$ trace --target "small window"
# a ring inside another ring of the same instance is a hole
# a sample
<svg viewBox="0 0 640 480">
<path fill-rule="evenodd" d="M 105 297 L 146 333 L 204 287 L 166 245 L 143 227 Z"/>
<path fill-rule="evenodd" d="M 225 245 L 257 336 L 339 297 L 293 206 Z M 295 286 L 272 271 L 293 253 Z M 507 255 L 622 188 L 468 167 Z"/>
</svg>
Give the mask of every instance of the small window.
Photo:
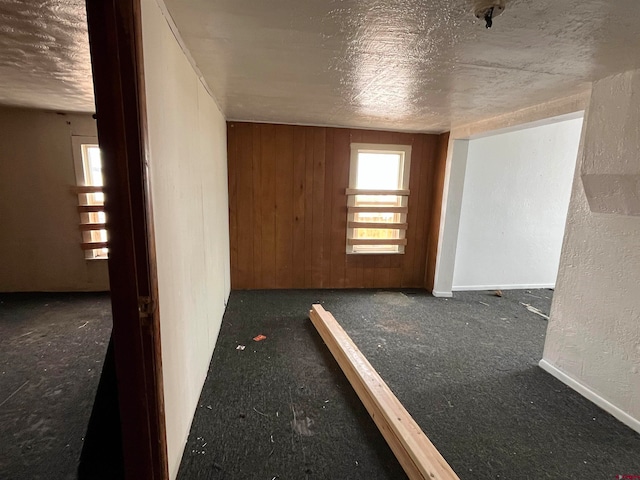
<svg viewBox="0 0 640 480">
<path fill-rule="evenodd" d="M 101 154 L 96 137 L 84 137 L 72 136 L 77 186 L 74 190 L 78 196 L 79 204 L 78 209 L 80 217 L 81 246 L 85 253 L 85 258 L 90 259 L 108 259 L 106 220 L 104 209 L 103 179 Z"/>
<path fill-rule="evenodd" d="M 400 145 L 386 145 L 352 144 L 351 149 L 350 188 L 346 191 L 348 200 L 347 253 L 368 254 L 394 254 L 403 253 L 406 244 L 407 212 L 411 147 Z"/>
</svg>

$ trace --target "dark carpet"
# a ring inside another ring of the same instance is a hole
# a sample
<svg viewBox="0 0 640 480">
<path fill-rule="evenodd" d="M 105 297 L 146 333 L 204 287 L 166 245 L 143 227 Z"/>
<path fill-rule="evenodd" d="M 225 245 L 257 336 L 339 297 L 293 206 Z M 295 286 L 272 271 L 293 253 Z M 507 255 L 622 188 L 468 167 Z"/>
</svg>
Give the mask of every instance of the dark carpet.
<svg viewBox="0 0 640 480">
<path fill-rule="evenodd" d="M 547 290 L 505 291 L 502 298 L 485 292 L 456 294 L 455 299 L 437 299 L 422 291 L 253 291 L 232 293 L 178 476 L 180 480 L 203 479 L 399 479 L 406 476 L 307 317 L 311 303 L 321 303 L 331 311 L 462 479 L 607 479 L 622 475 L 640 475 L 640 436 L 539 368 L 547 320 L 525 308 L 524 303 L 548 314 L 552 292 Z M 268 338 L 257 343 L 251 339 L 260 333 Z"/>
<path fill-rule="evenodd" d="M 0 480 L 75 479 L 78 463 L 111 330 L 111 307 L 108 293 L 65 294 L 0 294 Z"/>
</svg>

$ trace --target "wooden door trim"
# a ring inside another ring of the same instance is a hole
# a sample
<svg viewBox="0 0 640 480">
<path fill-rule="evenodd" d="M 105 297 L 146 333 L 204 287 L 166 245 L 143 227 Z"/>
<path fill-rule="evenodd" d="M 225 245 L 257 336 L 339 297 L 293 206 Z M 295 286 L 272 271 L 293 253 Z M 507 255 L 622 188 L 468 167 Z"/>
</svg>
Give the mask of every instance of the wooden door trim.
<svg viewBox="0 0 640 480">
<path fill-rule="evenodd" d="M 87 0 L 87 14 L 96 103 L 98 134 L 103 161 L 105 190 L 105 207 L 109 237 L 109 271 L 112 302 L 114 348 L 118 385 L 125 473 L 127 479 L 169 479 L 163 389 L 155 247 L 148 163 L 148 148 L 142 41 L 140 0 Z"/>
</svg>

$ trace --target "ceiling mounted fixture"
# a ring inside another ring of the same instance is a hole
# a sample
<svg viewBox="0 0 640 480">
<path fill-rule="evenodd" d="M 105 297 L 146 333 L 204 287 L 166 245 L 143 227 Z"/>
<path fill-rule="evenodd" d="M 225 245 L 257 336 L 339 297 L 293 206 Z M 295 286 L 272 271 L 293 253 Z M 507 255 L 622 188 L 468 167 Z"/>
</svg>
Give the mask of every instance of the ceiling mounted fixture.
<svg viewBox="0 0 640 480">
<path fill-rule="evenodd" d="M 483 19 L 486 23 L 486 28 L 488 29 L 492 27 L 494 18 L 502 14 L 506 6 L 506 0 L 477 0 L 475 3 L 474 15 L 479 19 Z"/>
</svg>

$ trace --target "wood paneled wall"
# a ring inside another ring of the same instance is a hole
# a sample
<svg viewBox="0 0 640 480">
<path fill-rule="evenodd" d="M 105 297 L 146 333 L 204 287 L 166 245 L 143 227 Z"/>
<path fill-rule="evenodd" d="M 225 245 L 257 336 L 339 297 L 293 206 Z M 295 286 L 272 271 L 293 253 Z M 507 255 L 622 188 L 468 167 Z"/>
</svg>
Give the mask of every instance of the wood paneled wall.
<svg viewBox="0 0 640 480">
<path fill-rule="evenodd" d="M 228 126 L 228 161 L 232 289 L 424 287 L 427 255 L 433 211 L 435 170 L 442 136 L 347 129 L 230 122 Z M 368 255 L 346 255 L 347 198 L 344 191 L 348 186 L 350 162 L 350 146 L 351 142 L 412 145 L 407 240 L 405 254 Z"/>
</svg>

